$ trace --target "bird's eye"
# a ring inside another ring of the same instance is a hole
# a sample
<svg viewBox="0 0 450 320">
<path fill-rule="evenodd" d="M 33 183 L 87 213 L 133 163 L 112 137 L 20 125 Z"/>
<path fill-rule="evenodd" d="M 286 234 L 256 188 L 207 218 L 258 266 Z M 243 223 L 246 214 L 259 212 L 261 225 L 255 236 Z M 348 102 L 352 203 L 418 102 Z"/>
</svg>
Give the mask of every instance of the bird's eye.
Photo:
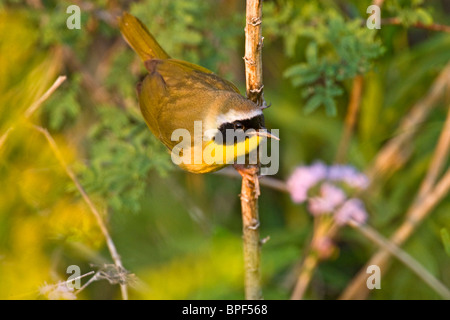
<svg viewBox="0 0 450 320">
<path fill-rule="evenodd" d="M 237 130 L 242 129 L 244 128 L 243 124 L 239 122 L 235 122 L 234 125 L 234 129 Z"/>
</svg>

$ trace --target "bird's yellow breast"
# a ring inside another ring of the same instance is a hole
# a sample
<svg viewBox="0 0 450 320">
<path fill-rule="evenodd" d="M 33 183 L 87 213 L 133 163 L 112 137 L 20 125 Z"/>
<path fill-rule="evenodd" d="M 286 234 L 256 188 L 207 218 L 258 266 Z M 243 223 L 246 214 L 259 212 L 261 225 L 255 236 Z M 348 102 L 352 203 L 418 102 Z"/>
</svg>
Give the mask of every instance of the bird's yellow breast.
<svg viewBox="0 0 450 320">
<path fill-rule="evenodd" d="M 256 135 L 247 138 L 243 141 L 238 142 L 232 145 L 228 145 L 218 144 L 213 141 L 206 142 L 199 146 L 194 146 L 194 147 L 184 151 L 184 159 L 179 166 L 183 169 L 195 173 L 206 173 L 216 171 L 221 169 L 228 165 L 244 159 L 243 157 L 250 155 L 250 157 L 247 157 L 247 161 L 257 161 L 257 149 L 263 138 Z"/>
</svg>

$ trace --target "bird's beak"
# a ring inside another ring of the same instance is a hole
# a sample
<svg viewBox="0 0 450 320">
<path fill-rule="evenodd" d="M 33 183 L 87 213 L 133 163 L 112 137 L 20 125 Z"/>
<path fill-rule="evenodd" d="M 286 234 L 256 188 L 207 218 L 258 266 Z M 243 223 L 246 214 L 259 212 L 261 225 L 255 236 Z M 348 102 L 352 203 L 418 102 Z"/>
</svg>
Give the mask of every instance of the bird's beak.
<svg viewBox="0 0 450 320">
<path fill-rule="evenodd" d="M 267 131 L 253 131 L 255 132 L 250 132 L 246 134 L 261 136 L 264 136 L 269 138 L 274 139 L 279 141 L 280 139 L 276 136 Z"/>
</svg>

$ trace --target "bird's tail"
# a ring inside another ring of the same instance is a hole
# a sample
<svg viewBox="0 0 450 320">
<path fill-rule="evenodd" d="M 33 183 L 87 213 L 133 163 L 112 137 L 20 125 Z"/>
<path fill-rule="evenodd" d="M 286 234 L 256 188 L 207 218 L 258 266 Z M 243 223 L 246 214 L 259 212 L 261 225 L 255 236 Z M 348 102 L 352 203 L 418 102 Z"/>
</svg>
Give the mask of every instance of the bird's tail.
<svg viewBox="0 0 450 320">
<path fill-rule="evenodd" d="M 137 54 L 141 57 L 142 61 L 145 61 L 153 59 L 166 59 L 171 58 L 158 43 L 150 33 L 143 23 L 137 18 L 126 12 L 119 19 L 119 26 L 122 34 L 124 38 Z"/>
</svg>

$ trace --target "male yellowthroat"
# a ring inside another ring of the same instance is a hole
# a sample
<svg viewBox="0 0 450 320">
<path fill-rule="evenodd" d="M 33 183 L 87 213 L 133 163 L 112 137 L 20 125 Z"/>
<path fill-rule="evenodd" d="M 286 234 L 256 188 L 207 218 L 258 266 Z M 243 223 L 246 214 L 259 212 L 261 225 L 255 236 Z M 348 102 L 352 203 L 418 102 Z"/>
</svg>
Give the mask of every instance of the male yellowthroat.
<svg viewBox="0 0 450 320">
<path fill-rule="evenodd" d="M 242 96 L 236 86 L 205 68 L 188 62 L 171 58 L 157 42 L 140 20 L 126 12 L 119 20 L 121 32 L 127 42 L 141 58 L 144 63 L 148 73 L 144 79 L 138 86 L 139 105 L 146 122 L 152 133 L 172 152 L 179 143 L 173 139 L 174 132 L 186 132 L 190 134 L 190 139 L 179 154 L 186 160 L 176 164 L 185 170 L 196 173 L 204 173 L 218 170 L 233 162 L 239 157 L 256 150 L 261 141 L 263 136 L 272 137 L 264 128 L 264 119 L 262 108 Z M 246 130 L 252 133 L 243 139 L 233 137 L 229 138 L 227 134 L 227 129 L 238 130 Z M 205 150 L 212 150 L 214 162 L 202 156 Z"/>
</svg>

